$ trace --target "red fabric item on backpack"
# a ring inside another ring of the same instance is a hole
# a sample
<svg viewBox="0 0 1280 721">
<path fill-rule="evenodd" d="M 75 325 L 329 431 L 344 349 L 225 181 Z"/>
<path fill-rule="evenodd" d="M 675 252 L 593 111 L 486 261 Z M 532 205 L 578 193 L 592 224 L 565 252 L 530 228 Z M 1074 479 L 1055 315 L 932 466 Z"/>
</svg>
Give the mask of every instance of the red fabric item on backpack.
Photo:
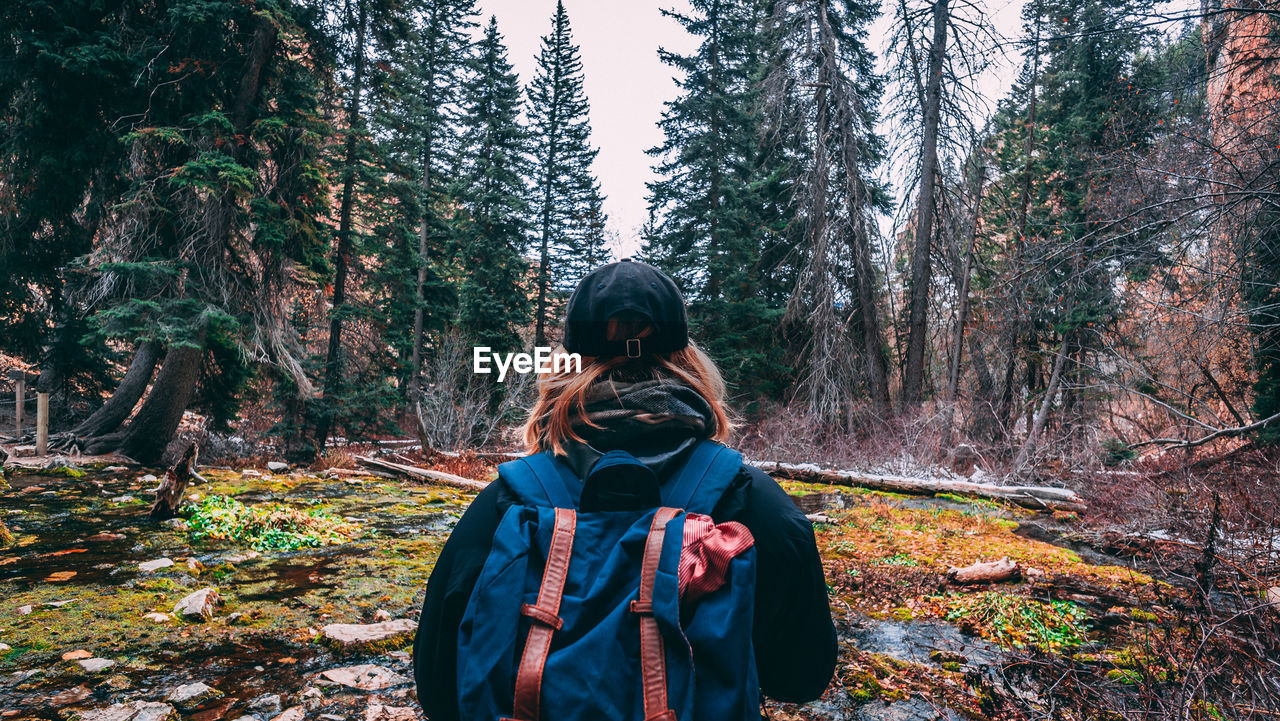
<svg viewBox="0 0 1280 721">
<path fill-rule="evenodd" d="M 722 587 L 731 560 L 748 549 L 755 543 L 751 533 L 742 523 L 728 522 L 716 525 L 710 516 L 690 513 L 685 516 L 682 551 L 678 568 L 679 593 L 682 600 L 691 601 Z"/>
</svg>

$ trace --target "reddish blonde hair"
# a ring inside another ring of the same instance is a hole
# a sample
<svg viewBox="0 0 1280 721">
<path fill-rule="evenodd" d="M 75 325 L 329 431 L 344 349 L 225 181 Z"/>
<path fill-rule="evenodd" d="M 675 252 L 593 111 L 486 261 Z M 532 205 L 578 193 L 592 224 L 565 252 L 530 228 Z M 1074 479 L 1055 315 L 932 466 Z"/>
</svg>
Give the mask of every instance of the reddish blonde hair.
<svg viewBox="0 0 1280 721">
<path fill-rule="evenodd" d="M 713 360 L 690 340 L 689 346 L 677 351 L 638 358 L 620 357 L 599 358 L 583 356 L 581 371 L 557 370 L 540 378 L 538 398 L 523 429 L 524 440 L 529 453 L 547 450 L 562 456 L 569 441 L 586 442 L 572 427 L 577 419 L 595 428 L 601 428 L 585 417 L 586 396 L 592 386 L 617 374 L 630 380 L 668 378 L 680 381 L 698 393 L 711 407 L 713 426 L 710 438 L 723 442 L 730 436 L 732 425 L 725 403 L 725 386 L 721 375 Z M 644 337 L 653 332 L 653 328 L 646 324 L 611 318 L 606 334 L 610 340 Z M 566 352 L 563 347 L 558 347 L 556 353 Z"/>
</svg>

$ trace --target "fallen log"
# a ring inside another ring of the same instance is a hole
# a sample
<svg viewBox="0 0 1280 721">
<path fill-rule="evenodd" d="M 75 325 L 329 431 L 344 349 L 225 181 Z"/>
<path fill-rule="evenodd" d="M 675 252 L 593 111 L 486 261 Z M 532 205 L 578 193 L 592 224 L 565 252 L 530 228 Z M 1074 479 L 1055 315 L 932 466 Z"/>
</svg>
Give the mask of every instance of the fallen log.
<svg viewBox="0 0 1280 721">
<path fill-rule="evenodd" d="M 813 464 L 793 464 L 770 461 L 747 461 L 752 465 L 777 478 L 852 487 L 860 487 L 889 492 L 931 496 L 944 493 L 1005 501 L 1030 509 L 1068 511 L 1085 514 L 1088 506 L 1072 491 L 1067 489 L 1035 486 L 1008 486 L 947 479 L 913 478 L 904 476 L 869 474 L 848 470 L 834 470 L 822 469 Z"/>
<path fill-rule="evenodd" d="M 197 444 L 191 443 L 179 461 L 167 470 L 156 492 L 156 500 L 149 512 L 150 519 L 159 521 L 176 517 L 185 491 L 192 478 L 200 478 L 195 468 L 198 451 Z"/>
<path fill-rule="evenodd" d="M 947 576 L 948 580 L 956 584 L 997 583 L 1018 578 L 1021 574 L 1021 569 L 1018 563 L 1005 557 L 997 561 L 985 562 L 977 562 L 969 566 L 960 568 L 952 567 L 948 569 Z"/>
<path fill-rule="evenodd" d="M 387 461 L 365 456 L 353 456 L 357 461 L 370 467 L 433 482 L 441 483 L 469 490 L 481 490 L 488 486 L 487 482 L 466 478 L 452 474 Z"/>
</svg>

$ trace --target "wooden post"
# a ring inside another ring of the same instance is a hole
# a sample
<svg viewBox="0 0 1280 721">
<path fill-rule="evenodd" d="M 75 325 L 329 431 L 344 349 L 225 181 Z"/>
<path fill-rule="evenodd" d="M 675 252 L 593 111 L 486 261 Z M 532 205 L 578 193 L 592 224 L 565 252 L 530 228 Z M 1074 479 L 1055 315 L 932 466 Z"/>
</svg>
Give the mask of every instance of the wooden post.
<svg viewBox="0 0 1280 721">
<path fill-rule="evenodd" d="M 36 448 L 37 456 L 44 456 L 47 452 L 48 430 L 49 393 L 37 392 L 37 425 Z"/>
<path fill-rule="evenodd" d="M 16 436 L 21 437 L 24 423 L 25 401 L 25 372 L 20 371 L 12 376 L 15 383 L 15 418 Z"/>
</svg>

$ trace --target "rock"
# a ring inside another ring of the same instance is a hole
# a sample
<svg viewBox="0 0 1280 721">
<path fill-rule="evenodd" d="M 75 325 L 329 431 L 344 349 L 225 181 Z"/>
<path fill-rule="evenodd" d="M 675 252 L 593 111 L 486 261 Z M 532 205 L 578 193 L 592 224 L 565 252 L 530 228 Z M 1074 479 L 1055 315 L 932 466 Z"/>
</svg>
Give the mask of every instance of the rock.
<svg viewBox="0 0 1280 721">
<path fill-rule="evenodd" d="M 111 499 L 112 502 L 119 503 L 131 503 L 137 501 L 135 497 L 131 495 L 126 494 Z"/>
<path fill-rule="evenodd" d="M 76 717 L 80 721 L 165 721 L 176 720 L 178 716 L 174 707 L 166 703 L 143 701 L 131 701 L 127 703 L 118 703 L 104 709 L 97 709 L 85 712 Z"/>
<path fill-rule="evenodd" d="M 410 653 L 400 650 L 393 651 L 387 654 L 390 658 L 400 663 L 407 664 L 411 663 L 412 657 Z"/>
<path fill-rule="evenodd" d="M 86 540 L 90 542 L 111 542 L 124 539 L 126 536 L 120 533 L 105 532 L 101 532 L 88 537 Z"/>
<path fill-rule="evenodd" d="M 387 706 L 375 703 L 369 706 L 366 710 L 364 721 L 417 721 L 418 717 L 416 710 L 411 707 L 403 707 Z"/>
<path fill-rule="evenodd" d="M 156 475 L 150 474 L 145 474 L 139 478 L 139 482 L 149 483 L 156 482 L 158 479 Z"/>
<path fill-rule="evenodd" d="M 271 461 L 266 464 L 268 470 L 274 473 L 279 473 L 289 471 L 289 466 L 287 463 L 276 461 Z"/>
<path fill-rule="evenodd" d="M 113 465 L 112 466 L 108 466 L 102 469 L 103 472 L 110 473 L 115 473 L 127 471 L 129 469 L 125 466 Z"/>
<path fill-rule="evenodd" d="M 262 721 L 258 716 L 247 714 L 245 714 L 233 720 L 234 721 Z"/>
<path fill-rule="evenodd" d="M 346 717 L 337 714 L 327 713 L 325 714 L 321 714 L 317 717 L 319 721 L 346 721 Z"/>
<path fill-rule="evenodd" d="M 384 667 L 374 664 L 363 664 L 353 666 L 327 670 L 322 672 L 321 676 L 342 685 L 361 690 L 370 691 L 378 690 L 411 682 L 409 678 Z"/>
<path fill-rule="evenodd" d="M 226 625 L 234 625 L 240 622 L 243 617 L 245 613 L 237 611 L 230 614 L 226 616 L 225 621 Z"/>
<path fill-rule="evenodd" d="M 156 612 L 152 612 L 144 615 L 144 618 L 157 623 L 166 623 L 174 619 L 170 614 Z"/>
<path fill-rule="evenodd" d="M 60 601 L 52 601 L 41 604 L 46 607 L 55 608 L 59 608 L 66 605 L 73 603 L 73 600 L 64 600 Z"/>
<path fill-rule="evenodd" d="M 145 562 L 138 563 L 138 570 L 145 572 L 150 572 L 165 568 L 171 567 L 175 565 L 173 560 L 166 557 Z"/>
<path fill-rule="evenodd" d="M 1273 610 L 1280 612 L 1280 586 L 1275 586 L 1268 589 L 1266 593 L 1266 600 Z"/>
<path fill-rule="evenodd" d="M 182 710 L 188 712 L 199 708 L 225 696 L 222 692 L 202 682 L 194 682 L 176 687 L 166 696 L 165 701 L 172 703 Z"/>
<path fill-rule="evenodd" d="M 176 530 L 183 531 L 187 530 L 189 526 L 188 522 L 182 518 L 173 518 L 162 521 L 163 524 Z"/>
<path fill-rule="evenodd" d="M 301 705 L 288 708 L 280 714 L 274 717 L 271 721 L 301 721 L 305 718 L 306 712 L 306 707 Z"/>
<path fill-rule="evenodd" d="M 47 702 L 50 706 L 59 707 L 69 705 L 82 701 L 90 696 L 93 692 L 86 686 L 82 684 L 74 688 L 65 690 L 50 697 Z"/>
<path fill-rule="evenodd" d="M 250 701 L 247 707 L 251 710 L 264 712 L 273 714 L 277 714 L 281 712 L 283 704 L 280 694 L 264 694 Z"/>
<path fill-rule="evenodd" d="M 84 670 L 90 673 L 97 673 L 103 671 L 116 665 L 116 661 L 100 658 L 79 659 L 78 663 Z"/>
<path fill-rule="evenodd" d="M 374 614 L 373 620 L 376 622 L 386 622 L 392 620 L 392 615 L 387 611 L 383 609 L 378 609 Z"/>
<path fill-rule="evenodd" d="M 31 614 L 33 610 L 33 606 L 29 605 L 23 605 L 18 608 L 18 613 L 21 615 L 27 615 Z"/>
<path fill-rule="evenodd" d="M 300 693 L 298 698 L 305 706 L 308 710 L 313 710 L 319 707 L 323 700 L 323 692 L 317 687 L 309 686 Z"/>
<path fill-rule="evenodd" d="M 252 469 L 245 469 L 240 472 L 242 477 L 260 477 L 263 475 L 260 471 Z"/>
<path fill-rule="evenodd" d="M 408 644 L 416 630 L 416 624 L 410 619 L 396 619 L 372 624 L 330 624 L 323 627 L 320 632 L 322 642 L 336 650 L 369 652 L 379 650 L 396 649 Z"/>
<path fill-rule="evenodd" d="M 203 570 L 204 566 L 198 559 L 194 558 L 188 558 L 185 565 L 189 570 L 198 572 Z"/>
<path fill-rule="evenodd" d="M 244 553 L 235 553 L 222 556 L 221 560 L 227 563 L 236 564 L 259 557 L 260 553 L 253 551 L 248 551 Z"/>
<path fill-rule="evenodd" d="M 70 661 L 88 658 L 92 658 L 93 654 L 89 651 L 81 649 L 70 651 L 62 654 L 61 658 L 65 661 Z"/>
<path fill-rule="evenodd" d="M 173 614 L 177 617 L 201 618 L 206 620 L 212 618 L 216 607 L 221 603 L 217 590 L 212 587 L 208 587 L 195 592 L 181 599 L 174 607 Z"/>
<path fill-rule="evenodd" d="M 12 647 L 6 643 L 0 642 L 0 652 L 10 651 Z"/>
</svg>

